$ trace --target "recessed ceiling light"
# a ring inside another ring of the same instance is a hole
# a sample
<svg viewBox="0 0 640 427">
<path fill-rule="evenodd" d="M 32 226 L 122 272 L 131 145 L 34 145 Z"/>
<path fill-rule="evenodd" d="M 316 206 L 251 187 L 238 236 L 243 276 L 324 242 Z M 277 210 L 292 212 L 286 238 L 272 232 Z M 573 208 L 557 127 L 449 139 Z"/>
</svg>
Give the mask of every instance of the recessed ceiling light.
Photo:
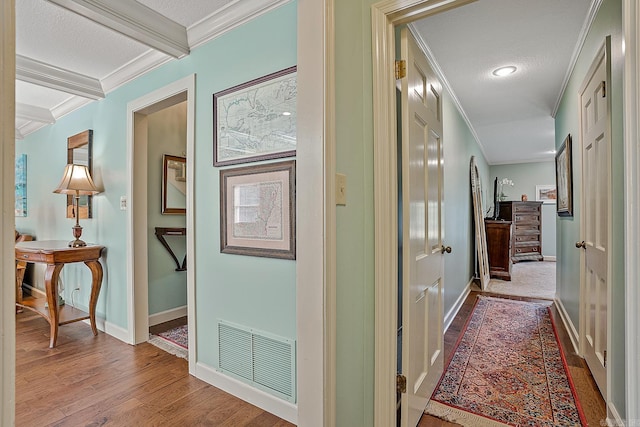
<svg viewBox="0 0 640 427">
<path fill-rule="evenodd" d="M 504 66 L 506 67 L 501 67 L 493 71 L 492 74 L 499 77 L 503 77 L 514 73 L 517 69 L 515 66 Z"/>
</svg>

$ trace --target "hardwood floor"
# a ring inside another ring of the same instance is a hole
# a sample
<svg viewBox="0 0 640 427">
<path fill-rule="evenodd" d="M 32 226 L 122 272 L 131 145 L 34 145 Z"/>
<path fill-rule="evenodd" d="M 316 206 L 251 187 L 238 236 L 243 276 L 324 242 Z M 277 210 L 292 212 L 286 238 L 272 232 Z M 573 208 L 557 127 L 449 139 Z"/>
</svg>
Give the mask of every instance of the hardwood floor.
<svg viewBox="0 0 640 427">
<path fill-rule="evenodd" d="M 189 375 L 187 361 L 169 354 L 147 343 L 131 346 L 101 332 L 94 338 L 89 326 L 81 322 L 60 327 L 57 345 L 53 350 L 48 348 L 49 323 L 36 314 L 26 311 L 17 315 L 16 358 L 16 425 L 29 427 L 54 426 L 220 426 L 285 427 L 291 424 Z"/>
<path fill-rule="evenodd" d="M 60 327 L 57 348 L 48 349 L 48 323 L 33 312 L 17 314 L 16 361 L 16 426 L 163 426 L 225 426 L 280 427 L 293 425 L 189 375 L 187 361 L 171 355 L 147 343 L 131 347 L 101 332 L 94 338 L 89 326 L 83 323 L 76 323 Z M 605 416 L 605 405 L 583 360 L 576 355 L 556 309 L 551 309 L 566 359 L 589 425 L 597 427 Z M 445 361 L 449 357 L 472 309 L 478 292 L 471 292 L 445 335 Z M 418 425 L 424 427 L 449 427 L 458 425 L 425 415 Z M 511 297 L 520 300 L 533 301 L 529 298 Z"/>
<path fill-rule="evenodd" d="M 606 418 L 605 404 L 592 376 L 583 359 L 577 355 L 554 304 L 551 309 L 551 313 L 556 326 L 559 338 L 581 405 L 589 426 L 601 426 L 600 421 Z M 448 361 L 455 347 L 458 337 L 465 325 L 467 320 L 473 309 L 477 295 L 481 294 L 524 301 L 541 302 L 550 302 L 546 300 L 537 300 L 531 298 L 510 296 L 472 291 L 464 303 L 445 335 L 444 341 L 445 361 Z M 441 420 L 432 416 L 424 415 L 417 426 L 424 427 L 451 427 L 460 425 Z"/>
</svg>

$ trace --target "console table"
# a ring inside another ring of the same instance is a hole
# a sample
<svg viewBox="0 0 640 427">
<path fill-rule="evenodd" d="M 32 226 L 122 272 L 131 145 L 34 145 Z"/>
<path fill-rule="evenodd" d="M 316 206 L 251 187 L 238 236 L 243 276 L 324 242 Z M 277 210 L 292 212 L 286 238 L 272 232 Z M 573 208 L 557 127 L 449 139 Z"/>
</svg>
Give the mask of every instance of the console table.
<svg viewBox="0 0 640 427">
<path fill-rule="evenodd" d="M 89 244 L 84 247 L 73 248 L 68 246 L 68 241 L 36 241 L 22 242 L 15 245 L 16 275 L 25 273 L 23 267 L 28 263 L 43 263 L 47 264 L 45 275 L 45 289 L 46 299 L 40 298 L 34 296 L 23 298 L 19 295 L 16 305 L 36 312 L 46 319 L 50 325 L 50 348 L 55 348 L 58 331 L 58 326 L 86 319 L 90 320 L 92 330 L 94 335 L 98 334 L 95 318 L 96 305 L 101 286 L 103 274 L 103 268 L 99 261 L 104 246 Z M 89 304 L 89 313 L 67 305 L 59 306 L 57 285 L 60 272 L 66 263 L 83 262 L 90 270 L 92 274 L 91 294 Z M 21 285 L 22 280 L 15 281 Z"/>
</svg>

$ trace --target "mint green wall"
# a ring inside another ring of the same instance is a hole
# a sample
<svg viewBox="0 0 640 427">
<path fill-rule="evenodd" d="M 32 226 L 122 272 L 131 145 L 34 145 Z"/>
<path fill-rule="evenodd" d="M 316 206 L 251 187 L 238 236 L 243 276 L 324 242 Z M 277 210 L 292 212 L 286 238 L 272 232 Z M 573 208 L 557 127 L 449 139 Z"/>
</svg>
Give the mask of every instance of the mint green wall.
<svg viewBox="0 0 640 427">
<path fill-rule="evenodd" d="M 465 122 L 455 106 L 448 92 L 444 92 L 443 99 L 444 183 L 444 244 L 452 247 L 452 253 L 445 256 L 444 315 L 449 312 L 475 273 L 476 252 L 475 241 L 475 228 L 470 179 L 470 158 L 474 155 L 482 183 L 483 201 L 484 212 L 491 205 L 490 178 L 490 169 L 479 147 Z"/>
<path fill-rule="evenodd" d="M 490 197 L 493 198 L 493 183 L 496 176 L 500 180 L 504 178 L 509 178 L 514 182 L 514 186 L 505 186 L 503 191 L 507 196 L 507 200 L 521 200 L 521 195 L 525 193 L 530 201 L 536 201 L 536 185 L 555 185 L 555 161 L 544 162 L 524 163 L 501 165 L 492 165 L 490 169 L 491 179 L 491 184 Z M 544 256 L 556 256 L 556 204 L 542 204 L 542 252 Z"/>
<path fill-rule="evenodd" d="M 623 149 L 622 75 L 623 71 L 622 36 L 622 5 L 620 0 L 604 0 L 588 35 L 562 100 L 556 119 L 556 145 L 558 149 L 567 135 L 571 133 L 574 145 L 573 156 L 573 178 L 574 216 L 570 218 L 560 218 L 558 223 L 557 238 L 558 265 L 557 278 L 557 292 L 572 321 L 577 328 L 579 324 L 580 268 L 580 251 L 575 248 L 575 242 L 581 240 L 580 230 L 581 176 L 582 172 L 579 133 L 579 116 L 578 91 L 596 54 L 603 44 L 606 36 L 611 35 L 612 60 L 610 97 L 612 106 L 611 118 L 612 140 L 612 187 L 611 201 L 613 208 L 613 231 L 611 252 L 613 261 L 611 278 L 612 300 L 609 309 L 612 314 L 612 329 L 610 362 L 612 379 L 611 399 L 620 415 L 625 413 L 625 383 L 624 334 L 625 328 L 624 263 L 624 215 L 623 182 L 624 172 Z"/>
<path fill-rule="evenodd" d="M 19 230 L 35 234 L 38 239 L 71 239 L 72 220 L 64 218 L 64 197 L 51 193 L 60 179 L 66 160 L 66 138 L 85 129 L 94 129 L 94 176 L 97 184 L 103 186 L 104 192 L 95 197 L 95 218 L 82 221 L 85 240 L 99 242 L 107 247 L 103 262 L 105 275 L 97 309 L 99 317 L 105 317 L 107 322 L 123 328 L 127 327 L 126 262 L 126 212 L 119 209 L 120 196 L 125 195 L 128 189 L 126 163 L 126 115 L 127 103 L 191 74 L 196 73 L 195 114 L 195 244 L 196 314 L 198 325 L 198 361 L 213 367 L 217 366 L 217 319 L 223 319 L 291 339 L 296 338 L 295 279 L 295 261 L 221 254 L 219 244 L 219 169 L 212 166 L 212 94 L 247 81 L 296 64 L 297 4 L 291 2 L 226 33 L 198 48 L 182 60 L 174 60 L 112 92 L 104 99 L 90 104 L 16 143 L 16 153 L 28 154 L 28 189 L 29 217 L 15 219 Z M 65 276 L 77 274 L 87 276 L 88 268 L 80 266 L 67 266 L 63 271 Z M 84 290 L 80 298 L 85 306 L 89 297 Z"/>
<path fill-rule="evenodd" d="M 147 174 L 148 230 L 148 299 L 150 315 L 176 308 L 185 306 L 187 302 L 187 272 L 175 272 L 176 266 L 169 253 L 161 244 L 155 235 L 155 227 L 186 227 L 186 215 L 162 214 L 162 196 L 163 154 L 186 157 L 187 111 L 187 103 L 183 102 L 154 113 L 147 116 L 148 124 Z M 177 258 L 182 262 L 186 249 L 186 239 L 182 237 L 174 237 L 166 236 L 166 240 L 173 250 Z"/>
</svg>

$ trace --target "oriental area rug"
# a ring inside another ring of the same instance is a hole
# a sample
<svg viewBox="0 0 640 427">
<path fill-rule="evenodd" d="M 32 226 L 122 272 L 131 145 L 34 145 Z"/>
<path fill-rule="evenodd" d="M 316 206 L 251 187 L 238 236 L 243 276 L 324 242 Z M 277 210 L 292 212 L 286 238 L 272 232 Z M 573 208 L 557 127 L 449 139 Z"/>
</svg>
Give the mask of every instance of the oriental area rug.
<svg viewBox="0 0 640 427">
<path fill-rule="evenodd" d="M 187 359 L 188 357 L 188 325 L 184 325 L 162 332 L 157 335 L 150 335 L 148 342 L 163 350 L 180 357 Z"/>
<path fill-rule="evenodd" d="M 425 411 L 429 414 L 449 421 L 472 427 L 505 425 L 550 427 L 555 426 L 587 426 L 559 342 L 548 304 L 540 304 L 480 296 L 460 337 L 455 350 Z"/>
</svg>

